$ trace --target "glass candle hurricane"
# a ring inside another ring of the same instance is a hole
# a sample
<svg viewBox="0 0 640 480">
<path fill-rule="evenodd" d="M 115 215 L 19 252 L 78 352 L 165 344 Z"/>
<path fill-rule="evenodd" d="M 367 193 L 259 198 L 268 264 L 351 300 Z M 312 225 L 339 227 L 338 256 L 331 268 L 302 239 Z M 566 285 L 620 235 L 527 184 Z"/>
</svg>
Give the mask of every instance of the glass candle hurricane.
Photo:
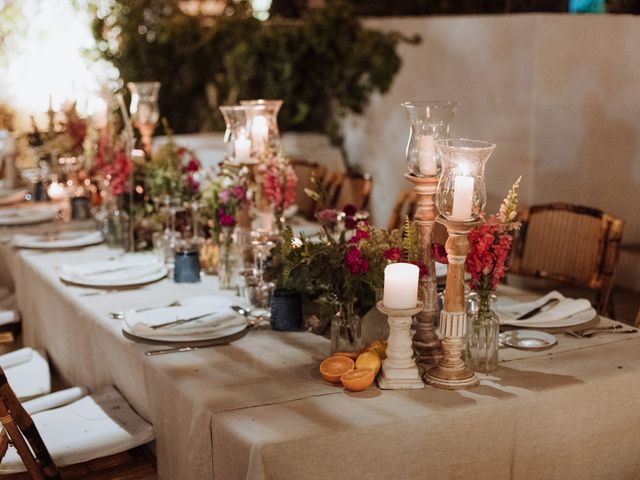
<svg viewBox="0 0 640 480">
<path fill-rule="evenodd" d="M 264 146 L 272 149 L 278 151 L 280 147 L 280 137 L 277 118 L 280 109 L 283 103 L 283 100 L 273 100 L 258 99 L 254 100 L 243 100 L 239 103 L 244 106 L 257 107 L 262 110 L 254 110 L 251 129 L 252 140 L 256 145 L 256 149 L 260 149 L 260 143 L 263 142 Z"/>
<path fill-rule="evenodd" d="M 410 134 L 406 149 L 406 153 L 409 172 L 414 175 L 421 177 L 437 175 L 440 171 L 441 165 L 440 155 L 435 148 L 435 141 L 442 138 L 448 138 L 450 126 L 455 113 L 460 104 L 452 101 L 419 101 L 417 102 L 404 102 L 402 105 L 406 110 L 410 123 Z"/>
<path fill-rule="evenodd" d="M 224 141 L 226 145 L 226 152 L 225 159 L 232 163 L 243 164 L 255 162 L 255 156 L 263 151 L 267 141 L 266 132 L 266 124 L 263 123 L 266 116 L 266 108 L 263 106 L 241 105 L 236 105 L 232 106 L 223 106 L 219 107 L 225 120 L 225 130 Z M 263 118 L 262 122 L 257 118 Z"/>
<path fill-rule="evenodd" d="M 442 160 L 442 169 L 436 193 L 436 205 L 440 214 L 448 220 L 459 221 L 473 221 L 479 218 L 486 204 L 486 194 L 484 178 L 484 170 L 486 162 L 495 148 L 495 144 L 482 141 L 463 139 L 442 139 L 435 142 L 435 146 Z"/>
<path fill-rule="evenodd" d="M 160 112 L 158 102 L 158 96 L 161 85 L 160 82 L 128 82 L 127 86 L 131 93 L 131 101 L 129 109 L 131 116 L 131 120 L 135 127 L 140 131 L 144 148 L 147 153 L 151 153 L 151 139 L 160 116 Z"/>
</svg>

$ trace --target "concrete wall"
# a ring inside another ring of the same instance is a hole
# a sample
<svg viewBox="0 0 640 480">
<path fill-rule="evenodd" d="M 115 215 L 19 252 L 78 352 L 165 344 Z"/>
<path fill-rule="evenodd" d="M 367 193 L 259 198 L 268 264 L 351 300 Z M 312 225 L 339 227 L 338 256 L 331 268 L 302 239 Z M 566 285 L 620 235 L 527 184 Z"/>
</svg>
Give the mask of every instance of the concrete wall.
<svg viewBox="0 0 640 480">
<path fill-rule="evenodd" d="M 493 210 L 518 175 L 524 175 L 522 201 L 530 204 L 554 201 L 566 201 L 598 207 L 628 220 L 623 243 L 640 243 L 640 17 L 607 15 L 583 16 L 529 14 L 523 15 L 367 19 L 366 24 L 374 28 L 420 34 L 424 40 L 420 46 L 401 45 L 400 51 L 404 64 L 388 95 L 374 97 L 364 116 L 348 118 L 345 123 L 346 151 L 350 163 L 373 174 L 372 212 L 376 223 L 385 226 L 399 189 L 410 187 L 402 177 L 406 169 L 404 151 L 408 134 L 408 122 L 400 102 L 407 100 L 456 100 L 462 103 L 453 124 L 452 135 L 496 142 L 497 148 L 487 165 L 487 189 Z"/>
</svg>

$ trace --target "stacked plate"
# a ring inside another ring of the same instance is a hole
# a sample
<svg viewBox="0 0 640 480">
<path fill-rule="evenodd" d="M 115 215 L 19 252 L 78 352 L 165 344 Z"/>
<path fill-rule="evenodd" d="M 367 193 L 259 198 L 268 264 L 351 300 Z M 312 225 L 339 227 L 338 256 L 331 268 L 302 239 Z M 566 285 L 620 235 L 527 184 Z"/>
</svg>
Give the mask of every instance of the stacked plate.
<svg viewBox="0 0 640 480">
<path fill-rule="evenodd" d="M 504 300 L 500 298 L 494 307 L 500 318 L 501 325 L 508 325 L 523 328 L 555 329 L 572 327 L 588 323 L 598 315 L 587 299 L 573 299 L 567 298 L 557 291 L 553 291 L 548 294 L 532 302 L 507 305 L 500 303 Z M 552 299 L 558 299 L 557 303 L 550 308 L 526 319 L 518 320 L 519 317 L 545 304 Z"/>
<path fill-rule="evenodd" d="M 24 200 L 27 193 L 26 189 L 14 189 L 0 188 L 0 205 L 8 205 L 20 202 Z"/>
<path fill-rule="evenodd" d="M 128 337 L 141 340 L 163 343 L 189 343 L 213 340 L 233 335 L 245 330 L 248 326 L 246 319 L 230 308 L 234 301 L 227 296 L 204 296 L 190 297 L 180 302 L 178 306 L 163 307 L 141 310 L 132 310 L 124 313 L 123 330 Z"/>
<path fill-rule="evenodd" d="M 80 248 L 101 243 L 103 240 L 103 236 L 101 232 L 73 231 L 65 232 L 53 232 L 33 235 L 21 234 L 14 235 L 12 242 L 14 246 L 22 248 L 47 250 L 62 249 Z"/>
<path fill-rule="evenodd" d="M 34 207 L 32 208 L 6 208 L 0 210 L 0 226 L 12 226 L 25 225 L 46 222 L 53 220 L 57 214 L 57 208 L 51 207 Z"/>
<path fill-rule="evenodd" d="M 82 286 L 108 288 L 126 287 L 147 284 L 161 279 L 166 276 L 167 272 L 165 265 L 152 255 L 146 254 L 127 254 L 115 259 L 89 262 L 75 265 L 62 265 L 60 269 L 59 278 L 66 282 Z"/>
</svg>

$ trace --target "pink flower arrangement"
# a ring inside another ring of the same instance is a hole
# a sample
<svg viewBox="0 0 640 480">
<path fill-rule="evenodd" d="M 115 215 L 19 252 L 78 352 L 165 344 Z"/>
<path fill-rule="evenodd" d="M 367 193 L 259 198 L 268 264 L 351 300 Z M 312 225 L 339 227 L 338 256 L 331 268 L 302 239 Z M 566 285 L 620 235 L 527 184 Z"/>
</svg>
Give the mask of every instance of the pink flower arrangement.
<svg viewBox="0 0 640 480">
<path fill-rule="evenodd" d="M 281 213 L 295 203 L 296 195 L 296 187 L 298 179 L 292 167 L 284 156 L 275 156 L 261 165 L 260 171 L 263 175 L 263 193 L 265 198 L 277 213 Z"/>
<path fill-rule="evenodd" d="M 470 247 L 466 262 L 466 270 L 471 276 L 470 286 L 474 291 L 485 292 L 493 292 L 506 273 L 506 266 L 513 239 L 513 234 L 520 226 L 519 222 L 515 221 L 517 210 L 517 193 L 521 180 L 521 176 L 515 182 L 501 206 L 498 214 L 490 216 L 483 224 L 471 230 L 468 235 Z"/>
<path fill-rule="evenodd" d="M 113 163 L 107 165 L 103 172 L 110 177 L 110 185 L 111 195 L 118 196 L 126 192 L 128 186 L 128 182 L 132 167 L 132 163 L 126 153 L 124 148 L 120 148 L 116 151 Z"/>
</svg>

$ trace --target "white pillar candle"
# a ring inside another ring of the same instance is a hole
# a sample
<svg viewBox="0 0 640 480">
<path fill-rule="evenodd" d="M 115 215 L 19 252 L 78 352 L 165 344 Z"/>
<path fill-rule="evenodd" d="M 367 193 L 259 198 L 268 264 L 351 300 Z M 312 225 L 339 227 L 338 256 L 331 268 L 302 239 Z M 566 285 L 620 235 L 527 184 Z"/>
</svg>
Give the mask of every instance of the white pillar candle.
<svg viewBox="0 0 640 480">
<path fill-rule="evenodd" d="M 394 263 L 385 267 L 384 276 L 384 280 L 383 303 L 384 307 L 392 309 L 404 309 L 415 308 L 417 304 L 418 287 L 419 277 L 419 268 L 415 265 L 407 263 Z"/>
<path fill-rule="evenodd" d="M 473 192 L 474 188 L 474 178 L 466 175 L 459 175 L 455 177 L 454 184 L 453 201 L 451 219 L 462 221 L 472 219 Z"/>
<path fill-rule="evenodd" d="M 428 134 L 420 137 L 418 144 L 418 159 L 420 172 L 424 175 L 436 175 L 437 171 L 436 154 L 434 144 L 434 136 Z"/>
<path fill-rule="evenodd" d="M 251 140 L 241 135 L 234 142 L 235 157 L 235 161 L 240 163 L 249 161 L 250 156 L 251 146 Z"/>
<path fill-rule="evenodd" d="M 97 98 L 95 101 L 93 118 L 94 124 L 97 129 L 102 129 L 106 127 L 108 122 L 108 107 L 105 101 L 101 98 Z"/>
<path fill-rule="evenodd" d="M 58 200 L 62 199 L 66 196 L 66 192 L 64 186 L 56 181 L 49 186 L 47 190 L 48 197 L 52 200 Z"/>
<path fill-rule="evenodd" d="M 268 137 L 268 123 L 267 118 L 261 115 L 257 115 L 253 120 L 251 131 L 251 136 L 253 141 L 266 140 Z"/>
</svg>

